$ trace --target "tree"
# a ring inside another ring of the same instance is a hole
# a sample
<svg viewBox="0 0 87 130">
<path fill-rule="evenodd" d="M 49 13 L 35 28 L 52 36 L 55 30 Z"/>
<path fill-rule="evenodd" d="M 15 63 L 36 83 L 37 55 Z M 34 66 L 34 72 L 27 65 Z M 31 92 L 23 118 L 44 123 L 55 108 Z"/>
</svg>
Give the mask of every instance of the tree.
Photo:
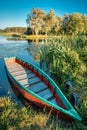
<svg viewBox="0 0 87 130">
<path fill-rule="evenodd" d="M 43 11 L 39 9 L 36 8 L 32 9 L 31 14 L 28 14 L 26 21 L 29 28 L 30 27 L 32 30 L 32 34 L 36 34 L 37 35 L 41 32 L 42 28 L 42 27 L 44 24 L 44 19 L 46 15 L 44 11 Z"/>
<path fill-rule="evenodd" d="M 87 15 L 83 15 L 82 18 L 83 23 L 84 25 L 83 30 L 83 34 L 86 34 L 87 36 Z"/>
<path fill-rule="evenodd" d="M 43 11 L 37 8 L 33 8 L 29 14 L 28 13 L 26 21 L 27 25 L 27 33 L 30 34 L 37 34 L 35 35 L 42 34 L 46 34 L 46 35 L 50 34 L 54 34 L 56 35 L 61 33 L 62 34 L 69 34 L 74 35 L 83 34 L 87 35 L 87 15 L 82 15 L 78 13 L 68 14 L 64 14 L 66 15 L 62 18 L 58 16 L 55 16 L 55 11 L 51 9 L 48 13 L 47 15 L 44 11 Z"/>
<path fill-rule="evenodd" d="M 55 14 L 54 10 L 51 9 L 47 15 L 46 15 L 45 19 L 45 23 L 43 27 L 43 29 L 46 35 L 47 33 L 48 35 L 48 31 L 49 33 L 54 26 L 55 22 Z"/>
<path fill-rule="evenodd" d="M 20 33 L 24 33 L 28 30 L 27 29 L 26 27 L 7 27 L 2 31 L 7 32 Z"/>
<path fill-rule="evenodd" d="M 83 32 L 84 26 L 82 19 L 82 15 L 77 13 L 75 13 L 71 15 L 65 15 L 65 16 L 62 23 L 62 27 L 65 33 L 70 34 L 78 34 Z"/>
<path fill-rule="evenodd" d="M 51 31 L 54 32 L 52 33 L 57 35 L 59 32 L 61 28 L 62 18 L 58 16 L 55 17 L 55 22 L 54 26 Z"/>
</svg>

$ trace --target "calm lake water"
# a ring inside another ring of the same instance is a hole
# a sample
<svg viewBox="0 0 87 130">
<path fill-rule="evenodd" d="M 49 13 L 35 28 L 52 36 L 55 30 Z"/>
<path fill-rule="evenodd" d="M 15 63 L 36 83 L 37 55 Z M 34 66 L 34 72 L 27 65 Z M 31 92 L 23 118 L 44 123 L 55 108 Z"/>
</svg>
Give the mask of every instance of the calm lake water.
<svg viewBox="0 0 87 130">
<path fill-rule="evenodd" d="M 11 85 L 8 80 L 7 75 L 5 69 L 4 58 L 6 57 L 17 56 L 23 59 L 28 62 L 30 62 L 38 66 L 38 67 L 40 66 L 39 63 L 39 54 L 40 46 L 42 45 L 42 41 L 38 43 L 33 42 L 29 40 L 27 42 L 26 40 L 22 41 L 8 40 L 7 41 L 6 37 L 2 36 L 0 36 L 0 97 L 2 97 L 10 95 L 13 101 L 14 100 L 18 102 L 20 102 L 16 95 L 15 95 Z"/>
</svg>

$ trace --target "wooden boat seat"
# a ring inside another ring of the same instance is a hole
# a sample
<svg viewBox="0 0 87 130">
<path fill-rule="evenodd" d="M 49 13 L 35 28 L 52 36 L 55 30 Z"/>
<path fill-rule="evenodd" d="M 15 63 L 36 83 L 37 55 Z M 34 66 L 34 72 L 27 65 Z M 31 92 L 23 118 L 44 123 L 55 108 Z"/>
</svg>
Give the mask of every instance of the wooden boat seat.
<svg viewBox="0 0 87 130">
<path fill-rule="evenodd" d="M 41 82 L 41 80 L 35 82 L 31 84 L 30 84 L 27 82 L 22 82 L 22 84 L 26 87 L 27 87 L 37 84 Z"/>
<path fill-rule="evenodd" d="M 28 80 L 29 79 L 34 78 L 37 76 L 33 73 L 31 73 L 27 75 Z"/>
<path fill-rule="evenodd" d="M 14 76 L 17 80 L 22 81 L 20 80 L 28 79 L 28 80 L 37 76 L 33 73 L 27 75 L 26 73 L 20 75 Z"/>
<path fill-rule="evenodd" d="M 20 71 L 22 72 L 18 72 L 12 73 L 14 77 L 26 74 L 25 71 Z"/>
<path fill-rule="evenodd" d="M 25 74 L 29 74 L 33 72 L 31 71 L 27 69 L 27 70 L 14 71 L 11 73 L 15 76 L 20 75 L 24 73 Z"/>
<path fill-rule="evenodd" d="M 27 88 L 32 91 L 36 93 L 40 92 L 48 88 L 47 85 L 46 85 L 42 82 L 37 83 L 39 84 L 35 84 L 31 86 L 28 86 Z"/>
<path fill-rule="evenodd" d="M 12 66 L 17 65 L 21 65 L 17 62 L 15 62 L 10 64 L 7 66 L 11 66 L 14 65 Z"/>
<path fill-rule="evenodd" d="M 24 70 L 25 72 L 25 69 L 23 68 L 18 68 L 16 69 L 9 69 L 11 73 Z"/>
<path fill-rule="evenodd" d="M 19 81 L 26 80 L 28 81 L 28 78 L 26 77 L 22 77 L 20 78 L 15 78 Z"/>
<path fill-rule="evenodd" d="M 35 78 L 31 78 L 27 81 L 29 81 L 29 85 L 32 85 L 38 82 L 39 81 L 41 81 L 41 79 L 37 77 L 33 77 Z"/>
<path fill-rule="evenodd" d="M 8 65 L 9 70 L 10 69 L 15 68 L 13 69 L 23 67 L 22 65 L 18 64 L 10 64 L 12 65 Z"/>
<path fill-rule="evenodd" d="M 19 64 L 14 65 L 16 64 L 12 65 L 8 65 L 9 70 L 10 69 L 12 69 L 15 68 L 13 69 L 20 67 L 18 68 L 23 67 Z"/>
<path fill-rule="evenodd" d="M 49 88 L 46 89 L 38 93 L 38 95 L 46 99 L 48 99 L 52 97 L 53 95 L 53 94 Z"/>
</svg>

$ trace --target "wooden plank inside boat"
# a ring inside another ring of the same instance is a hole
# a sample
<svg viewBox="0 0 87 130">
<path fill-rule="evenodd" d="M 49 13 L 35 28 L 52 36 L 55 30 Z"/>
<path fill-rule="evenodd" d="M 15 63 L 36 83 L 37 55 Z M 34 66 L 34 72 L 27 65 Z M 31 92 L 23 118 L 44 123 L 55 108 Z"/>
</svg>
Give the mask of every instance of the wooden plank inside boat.
<svg viewBox="0 0 87 130">
<path fill-rule="evenodd" d="M 24 68 L 23 70 L 11 72 L 14 76 L 20 75 L 24 73 L 25 74 L 29 74 L 33 72 L 27 69 L 25 70 Z"/>
<path fill-rule="evenodd" d="M 34 78 L 37 76 L 33 73 L 31 73 L 27 75 L 28 80 L 29 79 Z"/>
<path fill-rule="evenodd" d="M 20 68 L 14 69 L 15 68 L 9 70 L 11 71 L 9 72 L 14 73 L 15 72 L 24 70 L 25 72 L 25 69 L 21 67 Z"/>
<path fill-rule="evenodd" d="M 30 86 L 34 85 L 35 84 L 39 84 L 37 83 L 41 82 L 41 81 L 38 77 L 36 81 L 34 80 L 33 82 L 29 82 L 29 80 L 28 79 L 24 79 L 20 81 L 21 84 L 27 87 Z"/>
<path fill-rule="evenodd" d="M 26 87 L 36 93 L 41 91 L 42 90 L 46 89 L 47 88 L 49 87 L 42 82 L 37 83 L 39 84 L 35 84 L 31 86 Z"/>
<path fill-rule="evenodd" d="M 20 73 L 20 74 L 13 76 L 17 79 L 19 79 L 27 77 L 27 74 L 25 73 Z"/>
<path fill-rule="evenodd" d="M 27 73 L 23 70 L 21 71 L 13 72 L 12 74 L 14 77 L 19 76 Z"/>
<path fill-rule="evenodd" d="M 53 94 L 46 84 L 43 83 L 40 78 L 36 77 L 36 75 L 31 71 L 24 67 L 19 64 L 15 63 L 14 65 L 10 65 L 9 68 L 10 71 L 18 81 L 24 85 L 24 83 L 26 87 L 36 93 L 40 96 L 48 100 L 51 99 L 53 99 L 51 101 L 55 104 L 57 104 L 56 100 L 54 99 Z"/>
<path fill-rule="evenodd" d="M 41 79 L 37 77 L 35 77 L 30 79 L 29 80 L 29 84 L 31 84 L 31 85 L 39 81 L 41 81 Z"/>
<path fill-rule="evenodd" d="M 10 65 L 9 68 L 9 69 L 14 76 L 20 83 L 25 84 L 26 87 L 32 91 L 36 93 L 40 96 L 48 100 L 52 98 L 52 102 L 56 103 L 57 104 L 53 96 L 53 94 L 46 84 L 45 85 L 42 81 L 41 83 L 41 79 L 37 77 L 36 76 L 33 72 L 32 74 L 32 71 L 29 70 L 19 64 L 15 63 L 14 65 Z"/>
<path fill-rule="evenodd" d="M 48 100 L 49 98 L 53 97 L 53 93 L 51 91 L 48 93 L 43 95 L 42 97 Z M 38 95 L 39 95 L 39 94 L 38 93 Z"/>
<path fill-rule="evenodd" d="M 23 83 L 23 84 L 26 88 L 33 85 L 37 84 L 37 86 L 39 82 L 40 83 L 42 81 L 38 81 L 36 82 L 35 82 L 31 84 L 27 83 Z"/>
<path fill-rule="evenodd" d="M 56 105 L 58 105 L 58 104 L 55 98 L 53 98 L 49 101 L 52 103 Z"/>
<path fill-rule="evenodd" d="M 14 69 L 18 67 L 22 67 L 21 66 L 20 64 L 10 64 L 12 65 L 8 65 L 8 67 L 9 69 L 14 68 Z"/>
<path fill-rule="evenodd" d="M 49 97 L 53 96 L 53 94 L 49 88 L 47 88 L 47 89 L 40 92 L 37 94 L 43 97 L 51 98 Z"/>
</svg>

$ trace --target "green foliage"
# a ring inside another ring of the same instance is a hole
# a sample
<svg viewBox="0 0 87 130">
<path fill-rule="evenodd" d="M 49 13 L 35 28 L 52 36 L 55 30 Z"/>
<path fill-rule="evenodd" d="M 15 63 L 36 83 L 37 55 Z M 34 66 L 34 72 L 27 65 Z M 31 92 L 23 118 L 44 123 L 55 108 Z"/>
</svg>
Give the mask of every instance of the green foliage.
<svg viewBox="0 0 87 130">
<path fill-rule="evenodd" d="M 81 34 L 86 34 L 87 30 L 87 26 L 84 24 L 87 24 L 87 16 L 82 15 L 78 13 L 73 13 L 75 14 L 68 15 L 68 14 L 64 16 L 63 20 L 62 29 L 66 34 L 73 34 L 71 35 L 76 34 L 74 35 Z"/>
<path fill-rule="evenodd" d="M 54 26 L 56 21 L 55 20 L 55 15 L 54 10 L 50 10 L 48 14 L 46 15 L 45 19 L 45 23 L 42 29 L 43 29 L 46 34 L 47 34 L 51 31 Z"/>
<path fill-rule="evenodd" d="M 45 45 L 47 46 L 43 48 L 42 53 L 44 54 L 42 54 L 44 59 L 46 60 L 48 70 L 57 78 L 57 82 L 61 84 L 68 80 L 72 80 L 74 81 L 78 79 L 78 80 L 82 80 L 80 79 L 79 79 L 82 74 L 83 76 L 83 74 L 86 69 L 85 65 L 83 64 L 79 58 L 79 54 L 74 50 L 72 50 L 74 49 L 70 47 L 70 45 L 68 46 L 66 38 L 63 40 L 62 38 L 60 39 L 50 41 L 48 45 Z M 45 48 L 47 49 L 44 49 Z"/>
<path fill-rule="evenodd" d="M 26 34 L 27 30 L 27 28 L 25 27 L 6 27 L 6 28 L 2 30 L 0 28 L 0 34 L 2 35 L 9 36 L 13 36 L 14 33 L 17 38 L 19 36 L 20 38 L 20 34 Z"/>
<path fill-rule="evenodd" d="M 7 32 L 19 33 L 25 33 L 27 30 L 27 28 L 23 27 L 8 27 L 3 30 L 3 31 L 9 33 Z"/>
<path fill-rule="evenodd" d="M 60 87 L 63 91 L 64 89 L 64 83 L 67 81 L 73 81 L 75 84 L 75 88 L 69 93 L 77 92 L 80 96 L 80 102 L 77 108 L 79 112 L 82 116 L 84 119 L 86 116 L 86 121 L 87 119 L 87 60 L 86 61 L 85 59 L 84 61 L 84 55 L 85 57 L 87 59 L 87 52 L 86 41 L 85 37 L 81 36 L 71 36 L 73 37 L 67 36 L 61 36 L 59 39 L 55 40 L 51 40 L 47 43 L 49 44 L 44 45 L 41 52 L 41 64 L 43 64 L 43 60 L 46 64 L 47 68 L 56 82 Z"/>
<path fill-rule="evenodd" d="M 3 33 L 3 29 L 0 29 L 0 33 Z"/>
<path fill-rule="evenodd" d="M 78 13 L 69 14 L 65 14 L 65 15 L 62 19 L 60 16 L 56 16 L 55 13 L 55 11 L 51 9 L 48 13 L 47 15 L 44 11 L 43 11 L 39 9 L 35 8 L 33 9 L 32 10 L 30 14 L 28 14 L 26 22 L 27 22 L 28 27 L 28 31 L 30 32 L 29 29 L 29 27 L 31 31 L 32 29 L 32 33 L 37 34 L 41 33 L 42 34 L 49 34 L 53 35 L 51 34 L 56 35 L 63 34 L 78 35 L 87 35 L 87 15 L 83 15 Z"/>
<path fill-rule="evenodd" d="M 32 9 L 31 13 L 29 13 L 26 20 L 28 27 L 28 33 L 30 28 L 31 31 L 32 29 L 32 34 L 36 34 L 36 35 L 41 33 L 42 34 L 50 34 L 52 32 L 53 33 L 58 31 L 56 30 L 59 30 L 60 23 L 61 19 L 58 15 L 58 17 L 55 16 L 55 14 L 54 10 L 50 10 L 48 14 L 47 14 L 43 11 L 39 9 L 35 8 L 33 9 Z M 55 31 L 52 31 L 53 30 Z"/>
<path fill-rule="evenodd" d="M 63 18 L 60 18 L 62 17 L 56 15 L 54 10 L 51 9 L 46 15 L 45 11 L 41 10 L 37 8 L 33 8 L 29 14 L 28 13 L 26 21 L 27 25 L 27 29 L 22 27 L 8 27 L 4 29 L 5 30 L 0 29 L 0 33 L 6 32 L 7 34 L 7 32 L 20 33 L 24 33 L 26 32 L 28 34 L 38 35 L 38 34 L 55 35 L 67 34 L 72 35 L 87 35 L 87 15 L 83 15 L 78 13 L 69 14 L 65 14 Z"/>
<path fill-rule="evenodd" d="M 27 20 L 28 30 L 30 28 L 32 32 L 32 34 L 34 34 L 38 35 L 41 31 L 42 25 L 43 27 L 45 22 L 44 21 L 45 15 L 46 15 L 44 11 L 40 10 L 41 9 L 34 8 L 33 10 L 32 8 L 31 14 L 28 14 L 27 18 L 26 22 Z"/>
</svg>

